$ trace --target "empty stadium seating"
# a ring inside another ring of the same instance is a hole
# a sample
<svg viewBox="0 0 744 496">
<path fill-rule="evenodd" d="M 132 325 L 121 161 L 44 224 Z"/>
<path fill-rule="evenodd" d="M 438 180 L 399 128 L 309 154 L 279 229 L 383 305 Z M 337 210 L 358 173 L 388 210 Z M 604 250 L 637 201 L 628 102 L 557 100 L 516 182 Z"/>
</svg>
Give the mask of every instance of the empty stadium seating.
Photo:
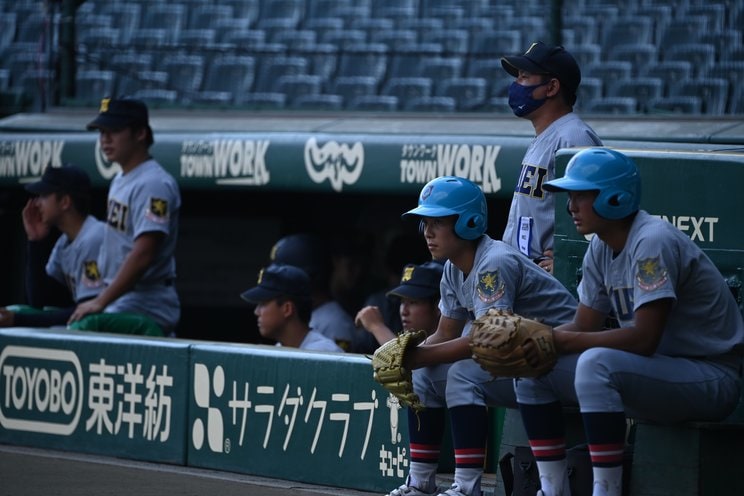
<svg viewBox="0 0 744 496">
<path fill-rule="evenodd" d="M 513 78 L 502 70 L 500 56 L 522 52 L 535 40 L 551 41 L 550 16 L 534 14 L 549 12 L 551 0 L 263 0 L 185 0 L 163 1 L 133 0 L 88 0 L 79 6 L 75 20 L 76 33 L 77 91 L 68 104 L 88 99 L 80 94 L 106 92 L 147 95 L 161 104 L 284 109 L 290 108 L 420 111 L 509 112 L 503 99 Z M 610 0 L 598 2 L 563 3 L 561 41 L 580 63 L 583 80 L 576 109 L 583 113 L 665 112 L 713 115 L 742 112 L 741 92 L 738 88 L 744 62 L 744 0 Z M 48 2 L 29 0 L 13 2 L 0 2 L 0 72 L 5 70 L 0 91 L 25 91 L 33 96 L 54 98 L 56 85 L 38 77 L 58 56 L 44 49 L 60 12 L 55 13 Z"/>
</svg>

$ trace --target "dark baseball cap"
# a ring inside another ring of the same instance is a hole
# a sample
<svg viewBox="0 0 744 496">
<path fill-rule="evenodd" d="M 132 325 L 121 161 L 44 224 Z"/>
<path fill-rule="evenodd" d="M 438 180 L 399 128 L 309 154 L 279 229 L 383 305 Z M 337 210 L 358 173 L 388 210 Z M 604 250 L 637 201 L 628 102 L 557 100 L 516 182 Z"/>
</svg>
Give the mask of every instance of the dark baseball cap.
<svg viewBox="0 0 744 496">
<path fill-rule="evenodd" d="M 90 179 L 87 173 L 79 167 L 70 164 L 66 164 L 60 167 L 47 166 L 40 180 L 26 185 L 25 190 L 36 195 L 43 195 L 53 193 L 88 193 L 91 187 Z"/>
<path fill-rule="evenodd" d="M 282 238 L 276 242 L 271 251 L 270 258 L 273 263 L 278 263 L 296 266 L 301 268 L 311 277 L 327 273 L 331 267 L 331 259 L 329 250 L 323 239 L 316 235 L 307 233 L 290 234 Z"/>
<path fill-rule="evenodd" d="M 389 291 L 386 295 L 417 299 L 427 299 L 439 295 L 440 289 L 440 282 L 443 271 L 443 264 L 436 261 L 431 261 L 420 265 L 408 264 L 403 268 L 401 280 L 399 286 Z"/>
<path fill-rule="evenodd" d="M 310 280 L 308 276 L 301 268 L 290 265 L 282 264 L 272 264 L 260 270 L 258 277 L 256 286 L 247 290 L 241 294 L 241 298 L 250 303 L 256 304 L 274 299 L 278 297 L 283 296 L 298 300 L 310 300 L 311 296 Z"/>
<path fill-rule="evenodd" d="M 572 55 L 563 46 L 549 46 L 539 41 L 532 44 L 523 55 L 505 56 L 501 58 L 502 67 L 512 76 L 518 77 L 519 70 L 537 74 L 548 74 L 556 77 L 570 95 L 575 95 L 581 80 L 580 68 Z"/>
<path fill-rule="evenodd" d="M 103 128 L 108 129 L 122 129 L 134 125 L 142 125 L 149 128 L 149 118 L 147 106 L 140 100 L 124 98 L 124 99 L 103 98 L 101 102 L 98 116 L 87 125 L 87 129 L 91 130 Z"/>
</svg>

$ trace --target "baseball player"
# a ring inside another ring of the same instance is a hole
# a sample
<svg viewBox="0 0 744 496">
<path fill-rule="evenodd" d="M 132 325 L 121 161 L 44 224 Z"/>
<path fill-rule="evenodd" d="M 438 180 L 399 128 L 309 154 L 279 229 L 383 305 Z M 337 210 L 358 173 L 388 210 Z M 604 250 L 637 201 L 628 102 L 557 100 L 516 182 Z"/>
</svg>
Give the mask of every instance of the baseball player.
<svg viewBox="0 0 744 496">
<path fill-rule="evenodd" d="M 594 131 L 572 111 L 581 78 L 580 70 L 573 56 L 561 46 L 548 46 L 541 42 L 532 44 L 524 54 L 501 57 L 502 67 L 516 79 L 509 87 L 509 104 L 516 116 L 531 121 L 536 135 L 523 157 L 521 170 L 514 192 L 506 227 L 502 239 L 535 261 L 542 267 L 552 273 L 553 266 L 554 197 L 542 187 L 546 181 L 554 178 L 555 172 L 554 156 L 559 148 L 603 145 Z"/>
<path fill-rule="evenodd" d="M 174 178 L 150 156 L 149 149 L 154 141 L 146 105 L 139 100 L 103 98 L 97 117 L 86 126 L 90 130 L 98 130 L 101 150 L 109 161 L 117 162 L 122 167 L 111 182 L 108 194 L 106 227 L 98 265 L 106 286 L 96 297 L 77 306 L 69 322 L 74 322 L 89 314 L 103 312 L 109 313 L 124 312 L 148 316 L 161 326 L 165 334 L 173 335 L 180 316 L 180 303 L 175 287 L 175 250 L 178 231 L 178 219 L 181 202 L 180 191 Z"/>
<path fill-rule="evenodd" d="M 91 183 L 88 175 L 80 168 L 68 164 L 61 167 L 47 167 L 40 180 L 26 185 L 25 189 L 35 196 L 28 201 L 22 212 L 22 218 L 28 241 L 27 293 L 30 305 L 36 311 L 16 305 L 14 310 L 0 308 L 0 326 L 20 326 L 37 327 L 64 326 L 72 313 L 75 307 L 38 310 L 48 305 L 52 298 L 50 294 L 52 285 L 47 277 L 63 285 L 74 303 L 80 303 L 96 296 L 101 291 L 102 283 L 97 264 L 98 252 L 103 238 L 104 224 L 89 213 Z M 50 235 L 52 227 L 61 231 L 47 260 L 42 261 L 39 247 Z"/>
<path fill-rule="evenodd" d="M 272 264 L 260 271 L 256 286 L 242 293 L 241 297 L 246 301 L 255 305 L 254 313 L 257 317 L 259 332 L 265 338 L 275 341 L 278 346 L 285 346 L 308 350 L 344 352 L 333 340 L 314 330 L 310 326 L 312 307 L 310 278 L 302 269 L 290 265 L 280 264 Z"/>
<path fill-rule="evenodd" d="M 399 312 L 402 329 L 424 330 L 428 333 L 433 333 L 437 326 L 441 314 L 438 307 L 440 297 L 439 286 L 443 268 L 443 264 L 437 261 L 431 261 L 420 265 L 412 264 L 406 264 L 403 269 L 399 285 L 387 292 L 387 296 L 399 299 Z M 355 323 L 362 327 L 374 337 L 378 344 L 382 344 L 395 337 L 394 331 L 386 324 L 383 313 L 378 306 L 368 305 L 359 310 L 355 318 Z"/>
<path fill-rule="evenodd" d="M 465 330 L 472 321 L 492 308 L 502 308 L 557 324 L 570 320 L 577 302 L 561 283 L 506 243 L 492 239 L 485 232 L 487 224 L 487 206 L 484 194 L 476 184 L 460 177 L 442 176 L 427 183 L 419 195 L 418 206 L 402 215 L 419 219 L 421 231 L 433 258 L 445 261 L 440 287 L 440 319 L 435 332 L 405 357 L 404 366 L 413 372 L 414 390 L 426 407 L 417 416 L 408 408 L 409 426 L 420 425 L 419 429 L 411 429 L 411 464 L 405 484 L 391 492 L 391 496 L 412 495 L 480 496 L 489 422 L 487 406 L 516 407 L 513 380 L 506 378 L 494 378 L 473 360 Z M 453 487 L 441 492 L 437 490 L 435 478 L 445 419 L 445 408 L 449 408 L 456 464 Z"/>
<path fill-rule="evenodd" d="M 641 182 L 636 164 L 628 157 L 612 149 L 590 148 L 578 152 L 569 162 L 564 177 L 547 182 L 544 188 L 559 192 L 568 191 L 567 208 L 580 235 L 595 234 L 584 257 L 578 307 L 573 321 L 553 329 L 555 346 L 561 356 L 552 372 L 538 379 L 516 379 L 515 388 L 521 414 L 540 475 L 541 496 L 569 495 L 561 405 L 579 405 L 592 462 L 594 478 L 593 496 L 621 496 L 622 466 L 627 416 L 666 424 L 691 420 L 722 420 L 734 410 L 740 398 L 741 348 L 744 343 L 743 317 L 722 275 L 696 244 L 671 224 L 640 209 Z M 620 328 L 604 329 L 604 324 L 610 314 L 617 318 Z"/>
</svg>

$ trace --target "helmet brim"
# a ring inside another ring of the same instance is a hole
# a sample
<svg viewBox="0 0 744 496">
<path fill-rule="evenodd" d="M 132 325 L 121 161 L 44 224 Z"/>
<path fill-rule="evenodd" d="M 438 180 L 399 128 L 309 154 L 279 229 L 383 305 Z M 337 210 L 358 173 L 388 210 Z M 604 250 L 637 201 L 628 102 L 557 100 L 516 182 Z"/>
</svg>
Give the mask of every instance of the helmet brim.
<svg viewBox="0 0 744 496">
<path fill-rule="evenodd" d="M 581 191 L 588 191 L 601 189 L 596 184 L 589 181 L 576 179 L 568 177 L 564 177 L 556 179 L 544 183 L 543 188 L 550 192 Z"/>
<path fill-rule="evenodd" d="M 405 218 L 413 216 L 422 217 L 443 217 L 453 215 L 458 215 L 458 212 L 451 209 L 446 208 L 439 206 L 431 206 L 421 205 L 402 214 L 402 217 Z"/>
</svg>

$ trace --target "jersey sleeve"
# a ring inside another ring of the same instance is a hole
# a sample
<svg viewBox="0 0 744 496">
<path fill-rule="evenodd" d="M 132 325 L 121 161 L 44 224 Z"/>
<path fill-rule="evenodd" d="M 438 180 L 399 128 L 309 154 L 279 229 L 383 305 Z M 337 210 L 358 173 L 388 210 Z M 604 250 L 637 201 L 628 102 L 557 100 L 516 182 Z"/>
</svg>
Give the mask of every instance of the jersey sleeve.
<svg viewBox="0 0 744 496">
<path fill-rule="evenodd" d="M 160 177 L 147 178 L 133 195 L 131 204 L 134 236 L 135 238 L 146 232 L 160 232 L 170 234 L 171 218 L 180 207 L 180 197 L 174 184 Z"/>
<path fill-rule="evenodd" d="M 633 290 L 634 302 L 634 311 L 646 303 L 665 298 L 677 298 L 675 290 L 677 280 L 679 276 L 679 249 L 672 241 L 671 237 L 644 236 L 640 238 L 634 246 L 631 255 L 632 270 L 634 282 Z"/>
</svg>

